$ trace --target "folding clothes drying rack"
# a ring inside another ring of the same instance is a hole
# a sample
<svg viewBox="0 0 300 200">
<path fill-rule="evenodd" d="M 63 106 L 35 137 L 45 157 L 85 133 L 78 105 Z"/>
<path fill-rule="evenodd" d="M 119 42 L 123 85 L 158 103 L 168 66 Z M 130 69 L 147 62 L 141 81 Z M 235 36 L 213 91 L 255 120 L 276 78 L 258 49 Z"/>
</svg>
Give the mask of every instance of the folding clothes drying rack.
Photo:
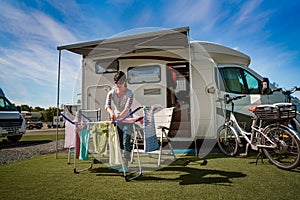
<svg viewBox="0 0 300 200">
<path fill-rule="evenodd" d="M 61 114 L 64 118 L 74 125 L 75 125 L 77 130 L 78 125 L 79 126 L 91 126 L 98 123 L 105 123 L 108 125 L 114 125 L 112 126 L 108 126 L 109 136 L 111 136 L 110 133 L 111 129 L 114 128 L 117 130 L 115 125 L 119 122 L 127 123 L 131 123 L 134 125 L 135 122 L 140 121 L 143 117 L 130 118 L 136 112 L 142 108 L 143 107 L 139 107 L 133 111 L 125 117 L 121 119 L 114 122 L 106 121 L 100 121 L 99 112 L 101 111 L 97 110 L 79 110 L 78 114 L 78 121 L 74 122 L 67 118 L 65 115 Z M 123 171 L 123 175 L 126 181 L 130 181 L 135 179 L 142 175 L 142 169 L 140 161 L 139 151 L 136 151 L 137 156 L 138 160 L 137 159 L 138 165 L 138 171 L 137 175 L 132 175 L 136 173 L 134 172 L 129 175 L 127 175 L 124 165 L 122 157 L 122 153 L 120 148 L 118 148 L 118 155 L 120 155 L 122 162 L 121 160 L 121 164 Z M 94 158 L 91 162 L 88 168 L 86 168 L 78 170 L 76 167 L 76 162 L 77 142 L 77 136 L 78 134 L 76 130 L 75 137 L 75 146 L 73 150 L 74 152 L 74 173 L 79 173 L 83 171 L 90 170 L 92 169 L 93 165 L 93 164 L 98 162 L 102 163 L 101 159 L 102 159 L 100 154 L 97 159 Z M 117 131 L 115 131 L 113 136 L 116 140 L 119 145 L 119 137 Z M 136 138 L 137 131 L 135 130 L 135 126 L 133 126 L 133 137 Z M 88 136 L 90 137 L 88 143 L 93 143 L 95 138 Z M 95 154 L 93 155 L 97 154 L 92 149 L 88 149 L 88 153 Z M 69 164 L 71 152 L 69 148 L 68 161 Z M 112 148 L 112 147 L 108 145 L 108 148 Z M 88 127 L 87 130 L 91 130 Z M 134 144 L 132 145 L 138 145 L 136 144 L 138 143 Z M 88 146 L 93 146 L 89 144 Z"/>
<path fill-rule="evenodd" d="M 60 115 L 67 121 L 65 126 L 66 134 L 67 134 L 67 129 L 68 128 L 70 128 L 73 133 L 68 133 L 69 134 L 68 137 L 73 137 L 72 141 L 65 142 L 65 148 L 68 148 L 68 164 L 70 164 L 71 157 L 71 153 L 76 153 L 75 150 L 75 146 L 77 145 L 75 140 L 76 132 L 76 123 L 77 125 L 79 121 L 94 122 L 100 121 L 101 111 L 100 109 L 96 110 L 87 110 L 83 109 L 76 112 L 75 116 L 72 116 L 73 120 L 69 118 L 70 117 L 63 114 Z M 75 126 L 73 127 L 66 127 L 69 125 L 71 126 Z M 64 137 L 67 137 L 67 135 L 66 136 Z"/>
</svg>

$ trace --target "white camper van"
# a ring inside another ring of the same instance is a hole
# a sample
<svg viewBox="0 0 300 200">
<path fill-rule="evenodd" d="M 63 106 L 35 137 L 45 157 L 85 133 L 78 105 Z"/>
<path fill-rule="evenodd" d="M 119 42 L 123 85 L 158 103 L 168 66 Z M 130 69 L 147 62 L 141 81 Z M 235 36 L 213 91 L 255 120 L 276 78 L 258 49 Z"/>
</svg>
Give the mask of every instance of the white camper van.
<svg viewBox="0 0 300 200">
<path fill-rule="evenodd" d="M 6 98 L 4 93 L 2 89 L 0 87 L 0 137 L 7 137 L 8 140 L 12 142 L 16 142 L 20 140 L 21 139 L 23 134 L 25 134 L 26 130 L 26 124 L 24 119 L 22 115 L 8 99 Z"/>
<path fill-rule="evenodd" d="M 130 35 L 103 40 L 67 45 L 58 47 L 58 51 L 67 50 L 82 55 L 82 109 L 104 109 L 105 100 L 107 92 L 114 86 L 113 77 L 116 72 L 122 70 L 127 74 L 128 86 L 134 93 L 134 107 L 144 105 L 148 106 L 157 105 L 165 107 L 175 106 L 170 135 L 174 141 L 186 141 L 204 138 L 215 138 L 217 129 L 224 121 L 224 102 L 219 100 L 226 94 L 235 95 L 244 94 L 248 96 L 236 102 L 236 111 L 242 124 L 248 124 L 251 114 L 247 109 L 250 104 L 262 104 L 280 102 L 284 102 L 284 96 L 280 93 L 275 93 L 271 95 L 261 95 L 262 77 L 249 68 L 250 57 L 236 50 L 220 45 L 207 42 L 190 41 L 188 27 L 167 30 L 163 30 Z M 107 112 L 101 112 L 101 119 L 107 120 Z"/>
</svg>

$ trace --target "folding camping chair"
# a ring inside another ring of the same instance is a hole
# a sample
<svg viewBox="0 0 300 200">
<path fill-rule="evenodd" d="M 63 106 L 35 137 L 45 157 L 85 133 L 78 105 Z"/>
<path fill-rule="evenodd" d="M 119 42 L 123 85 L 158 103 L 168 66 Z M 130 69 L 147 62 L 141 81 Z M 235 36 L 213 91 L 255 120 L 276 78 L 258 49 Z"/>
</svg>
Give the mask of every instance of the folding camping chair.
<svg viewBox="0 0 300 200">
<path fill-rule="evenodd" d="M 144 123 L 143 128 L 139 127 L 136 127 L 136 134 L 134 138 L 134 144 L 131 158 L 133 163 L 133 152 L 138 149 L 139 144 L 144 146 L 142 152 L 150 154 L 158 154 L 158 160 L 157 164 L 159 168 L 161 165 L 161 158 L 163 154 L 173 155 L 174 160 L 176 160 L 176 156 L 169 137 L 168 136 L 170 129 L 174 108 L 174 107 L 167 108 L 149 107 L 144 107 Z M 168 145 L 170 150 L 164 153 L 163 146 L 166 141 Z"/>
</svg>

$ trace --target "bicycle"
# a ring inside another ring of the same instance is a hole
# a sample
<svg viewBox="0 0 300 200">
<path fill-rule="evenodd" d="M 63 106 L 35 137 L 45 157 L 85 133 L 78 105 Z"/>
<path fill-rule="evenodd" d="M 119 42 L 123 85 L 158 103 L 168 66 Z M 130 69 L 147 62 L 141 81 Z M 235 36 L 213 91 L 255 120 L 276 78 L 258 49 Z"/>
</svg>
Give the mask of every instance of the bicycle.
<svg viewBox="0 0 300 200">
<path fill-rule="evenodd" d="M 280 123 L 270 123 L 272 124 L 264 123 L 270 118 L 275 119 L 279 122 L 283 119 L 295 117 L 295 108 L 290 104 L 284 104 L 264 105 L 255 107 L 251 107 L 248 109 L 254 113 L 252 120 L 251 132 L 247 132 L 242 128 L 240 126 L 234 114 L 234 101 L 245 97 L 245 95 L 230 97 L 229 95 L 225 95 L 224 99 L 225 103 L 225 111 L 226 109 L 226 105 L 231 103 L 231 110 L 226 111 L 225 123 L 219 128 L 217 132 L 218 146 L 225 155 L 230 156 L 236 155 L 238 148 L 243 146 L 241 139 L 242 136 L 247 143 L 245 153 L 240 155 L 246 156 L 250 145 L 252 150 L 259 151 L 256 162 L 256 165 L 259 157 L 262 156 L 262 151 L 266 156 L 270 162 L 279 168 L 289 170 L 297 167 L 300 162 L 300 139 L 297 133 L 292 129 L 285 125 Z"/>
<path fill-rule="evenodd" d="M 285 90 L 281 88 L 280 88 L 276 91 L 281 91 L 285 96 L 285 102 L 288 103 L 292 103 L 292 94 L 297 91 L 300 91 L 300 87 L 295 86 L 289 90 Z M 291 119 L 288 121 L 283 122 L 283 123 L 288 124 L 290 124 L 292 127 L 293 128 L 299 133 L 300 131 L 300 112 L 298 111 L 296 111 L 296 117 Z"/>
</svg>

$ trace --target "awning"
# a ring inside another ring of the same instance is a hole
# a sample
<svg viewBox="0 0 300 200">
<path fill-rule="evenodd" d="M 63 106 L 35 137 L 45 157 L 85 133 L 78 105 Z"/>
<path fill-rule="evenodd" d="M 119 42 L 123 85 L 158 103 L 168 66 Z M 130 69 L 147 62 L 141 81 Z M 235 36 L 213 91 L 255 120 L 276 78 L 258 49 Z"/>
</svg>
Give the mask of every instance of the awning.
<svg viewBox="0 0 300 200">
<path fill-rule="evenodd" d="M 115 56 L 132 53 L 141 50 L 144 52 L 147 51 L 153 51 L 159 49 L 176 49 L 185 48 L 189 45 L 188 42 L 188 37 L 189 27 L 178 28 L 144 33 L 137 34 L 120 37 L 106 39 L 74 44 L 66 45 L 57 47 L 57 50 L 67 50 L 85 57 L 89 55 L 111 56 Z"/>
</svg>

